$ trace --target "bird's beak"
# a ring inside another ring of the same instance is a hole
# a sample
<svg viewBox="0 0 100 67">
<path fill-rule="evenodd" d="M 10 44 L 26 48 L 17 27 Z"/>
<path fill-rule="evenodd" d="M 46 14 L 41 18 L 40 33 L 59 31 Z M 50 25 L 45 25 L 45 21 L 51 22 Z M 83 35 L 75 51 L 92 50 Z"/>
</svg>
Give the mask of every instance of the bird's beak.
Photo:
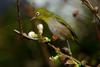
<svg viewBox="0 0 100 67">
<path fill-rule="evenodd" d="M 36 17 L 35 16 L 30 19 L 32 22 Z"/>
</svg>

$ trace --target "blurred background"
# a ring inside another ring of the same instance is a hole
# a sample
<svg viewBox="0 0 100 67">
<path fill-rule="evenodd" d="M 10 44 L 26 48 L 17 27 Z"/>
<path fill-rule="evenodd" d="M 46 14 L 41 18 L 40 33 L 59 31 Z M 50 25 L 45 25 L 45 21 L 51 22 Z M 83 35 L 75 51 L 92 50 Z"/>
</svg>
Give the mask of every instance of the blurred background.
<svg viewBox="0 0 100 67">
<path fill-rule="evenodd" d="M 85 59 L 89 59 L 86 61 L 91 61 L 90 64 L 95 66 L 98 63 L 100 63 L 100 41 L 98 37 L 94 20 L 94 16 L 93 15 L 89 9 L 83 5 L 82 4 L 80 0 L 20 0 L 21 5 L 20 6 L 21 13 L 21 17 L 23 25 L 24 32 L 28 33 L 28 32 L 32 30 L 32 26 L 29 19 L 30 19 L 25 10 L 25 6 L 27 5 L 31 7 L 26 7 L 31 10 L 32 7 L 36 8 L 43 7 L 56 14 L 61 16 L 64 20 L 68 21 L 68 23 L 73 29 L 79 38 L 80 42 L 80 46 L 78 49 L 77 46 L 72 46 L 72 51 L 75 57 L 80 60 L 83 58 Z M 20 39 L 19 35 L 12 30 L 20 28 L 19 27 L 17 17 L 16 0 L 0 0 L 0 67 L 46 67 L 49 65 L 47 64 L 46 66 L 46 62 L 44 59 L 43 53 L 42 53 L 40 49 L 41 49 L 39 45 L 38 44 L 37 46 L 38 42 L 34 41 L 31 41 L 24 38 L 25 39 L 21 40 Z M 96 7 L 96 5 L 100 7 L 99 2 L 100 4 L 100 1 L 98 0 L 90 0 Z M 99 30 L 100 31 L 100 22 L 97 21 Z M 100 32 L 99 34 L 100 37 Z"/>
</svg>

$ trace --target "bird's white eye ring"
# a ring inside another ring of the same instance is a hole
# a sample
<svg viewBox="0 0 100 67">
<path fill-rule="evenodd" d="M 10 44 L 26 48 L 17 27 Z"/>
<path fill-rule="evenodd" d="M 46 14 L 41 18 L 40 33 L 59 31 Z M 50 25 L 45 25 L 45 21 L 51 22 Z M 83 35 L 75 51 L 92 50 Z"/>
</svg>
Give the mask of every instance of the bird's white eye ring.
<svg viewBox="0 0 100 67">
<path fill-rule="evenodd" d="M 40 14 L 40 12 L 36 12 L 36 16 L 39 16 Z"/>
</svg>

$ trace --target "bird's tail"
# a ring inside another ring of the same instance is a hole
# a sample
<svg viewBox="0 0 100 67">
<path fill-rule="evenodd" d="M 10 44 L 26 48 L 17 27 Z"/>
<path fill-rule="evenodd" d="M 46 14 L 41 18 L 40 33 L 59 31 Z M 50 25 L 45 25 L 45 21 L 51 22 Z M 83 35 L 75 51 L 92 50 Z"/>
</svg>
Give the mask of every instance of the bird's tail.
<svg viewBox="0 0 100 67">
<path fill-rule="evenodd" d="M 80 45 L 78 36 L 77 36 L 75 32 L 70 29 L 69 29 L 72 35 L 72 40 L 78 45 Z"/>
<path fill-rule="evenodd" d="M 73 40 L 78 46 L 79 47 L 80 47 L 80 43 L 78 38 L 73 38 Z"/>
</svg>

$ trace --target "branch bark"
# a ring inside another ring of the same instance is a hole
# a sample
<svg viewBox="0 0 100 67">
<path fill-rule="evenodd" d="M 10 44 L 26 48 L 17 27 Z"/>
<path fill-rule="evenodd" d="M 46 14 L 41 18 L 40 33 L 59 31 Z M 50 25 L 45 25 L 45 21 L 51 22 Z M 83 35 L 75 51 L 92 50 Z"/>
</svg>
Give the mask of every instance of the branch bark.
<svg viewBox="0 0 100 67">
<path fill-rule="evenodd" d="M 98 10 L 99 10 L 98 6 L 93 6 L 92 2 L 88 0 L 81 0 L 84 5 L 89 8 L 92 13 L 93 13 L 95 17 L 95 19 L 96 17 L 100 24 L 100 18 Z M 97 35 L 100 42 L 100 30 L 96 21 L 96 18 L 95 20 L 95 24 Z"/>
<path fill-rule="evenodd" d="M 20 32 L 23 33 L 23 28 L 21 27 L 23 27 L 21 22 L 21 18 L 20 7 L 20 0 L 15 1 L 17 2 L 16 9 L 17 7 L 17 16 L 19 27 Z"/>
</svg>

